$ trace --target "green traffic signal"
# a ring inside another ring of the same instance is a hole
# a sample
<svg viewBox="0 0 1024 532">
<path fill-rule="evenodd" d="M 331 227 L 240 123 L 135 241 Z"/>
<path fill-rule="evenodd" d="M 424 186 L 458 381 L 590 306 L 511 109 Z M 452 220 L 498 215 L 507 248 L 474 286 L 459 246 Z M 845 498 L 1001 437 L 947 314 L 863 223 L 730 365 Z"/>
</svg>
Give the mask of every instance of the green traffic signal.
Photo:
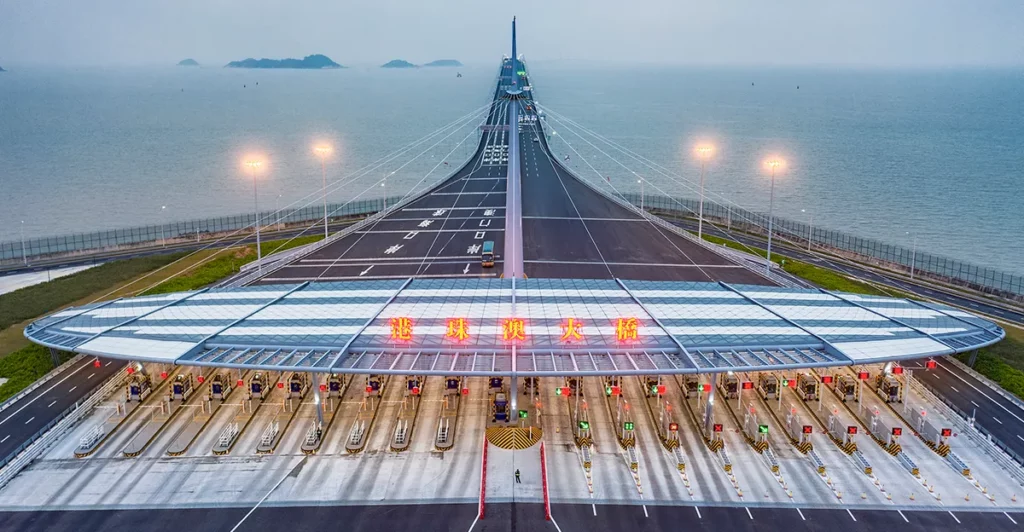
<svg viewBox="0 0 1024 532">
<path fill-rule="evenodd" d="M 607 396 L 611 396 L 612 392 L 612 388 L 609 386 L 607 386 L 605 391 Z"/>
<path fill-rule="evenodd" d="M 758 429 L 760 434 L 766 434 L 770 431 L 768 425 L 759 425 Z"/>
<path fill-rule="evenodd" d="M 519 410 L 518 413 L 520 418 L 525 419 L 528 417 L 528 411 L 526 410 Z"/>
<path fill-rule="evenodd" d="M 634 429 L 634 423 L 630 421 L 626 421 L 628 422 L 624 422 L 624 430 L 629 431 L 635 430 Z"/>
<path fill-rule="evenodd" d="M 590 426 L 589 422 L 581 420 L 578 424 L 580 429 L 584 430 L 588 430 Z"/>
<path fill-rule="evenodd" d="M 560 396 L 562 392 L 562 388 L 561 387 L 557 387 L 556 390 L 556 395 L 558 395 Z"/>
</svg>

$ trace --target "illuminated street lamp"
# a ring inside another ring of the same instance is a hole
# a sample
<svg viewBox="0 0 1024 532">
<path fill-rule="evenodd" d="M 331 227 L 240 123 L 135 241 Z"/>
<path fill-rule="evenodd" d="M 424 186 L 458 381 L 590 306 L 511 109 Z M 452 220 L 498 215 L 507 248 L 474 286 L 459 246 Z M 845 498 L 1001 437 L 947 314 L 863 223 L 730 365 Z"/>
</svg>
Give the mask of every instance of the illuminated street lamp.
<svg viewBox="0 0 1024 532">
<path fill-rule="evenodd" d="M 258 204 L 258 194 L 256 172 L 262 165 L 262 161 L 253 159 L 245 161 L 245 166 L 249 168 L 251 178 L 253 182 L 254 192 L 254 204 L 255 224 L 256 238 L 257 264 L 258 272 L 262 274 L 261 253 L 260 228 L 260 222 Z"/>
<path fill-rule="evenodd" d="M 637 181 L 641 186 L 641 195 L 640 210 L 644 212 L 645 194 L 644 181 L 642 178 Z"/>
<path fill-rule="evenodd" d="M 771 176 L 771 188 L 770 197 L 769 220 L 768 233 L 767 250 L 766 273 L 770 276 L 771 250 L 773 227 L 773 213 L 774 195 L 775 177 L 777 168 L 781 167 L 783 163 L 780 159 L 774 158 L 769 160 L 765 164 L 770 168 Z"/>
<path fill-rule="evenodd" d="M 320 157 L 322 165 L 323 200 L 324 216 L 324 238 L 327 239 L 328 235 L 328 222 L 327 199 L 326 182 L 325 159 L 332 151 L 331 147 L 327 145 L 319 145 L 314 148 L 314 152 Z"/>
<path fill-rule="evenodd" d="M 807 246 L 807 250 L 811 251 L 812 240 L 813 236 L 813 216 L 811 213 L 807 213 L 805 209 L 801 209 L 801 212 L 808 215 L 808 227 Z"/>
<path fill-rule="evenodd" d="M 702 145 L 695 148 L 700 159 L 701 166 L 700 181 L 700 198 L 698 218 L 698 238 L 702 239 L 702 230 L 704 203 L 704 186 L 705 166 L 706 160 L 710 155 L 712 151 L 712 147 L 709 145 Z"/>
<path fill-rule="evenodd" d="M 162 205 L 161 208 L 161 246 L 164 247 L 166 246 L 165 231 L 165 219 L 166 205 Z"/>
<path fill-rule="evenodd" d="M 21 233 L 21 246 L 23 258 L 23 261 L 26 266 L 28 265 L 26 249 L 24 233 L 24 220 L 22 220 L 20 225 Z"/>
</svg>

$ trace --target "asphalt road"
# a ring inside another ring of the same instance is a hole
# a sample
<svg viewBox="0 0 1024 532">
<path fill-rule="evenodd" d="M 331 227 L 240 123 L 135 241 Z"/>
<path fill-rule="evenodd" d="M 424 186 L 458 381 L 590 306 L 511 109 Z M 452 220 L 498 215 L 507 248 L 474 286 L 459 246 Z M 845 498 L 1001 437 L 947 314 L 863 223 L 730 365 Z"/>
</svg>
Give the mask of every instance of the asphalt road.
<svg viewBox="0 0 1024 532">
<path fill-rule="evenodd" d="M 936 370 L 917 372 L 918 377 L 928 383 L 932 390 L 966 414 L 976 416 L 976 425 L 981 427 L 1020 457 L 1024 457 L 1024 410 L 1016 403 L 1003 397 L 972 376 L 948 362 L 940 361 Z M 984 302 L 909 282 L 862 267 L 828 259 L 791 246 L 781 246 L 774 249 L 786 256 L 888 286 L 926 298 L 988 314 L 1002 317 L 1010 322 L 1023 323 L 1024 315 L 1006 310 Z M 728 233 L 715 226 L 705 225 L 708 234 L 725 237 L 730 236 L 747 245 L 764 248 L 764 241 L 744 234 Z M 675 222 L 685 229 L 696 231 L 696 223 L 687 220 Z"/>
<path fill-rule="evenodd" d="M 656 226 L 599 194 L 575 179 L 549 151 L 540 120 L 525 126 L 521 136 L 524 260 L 527 277 L 568 278 L 618 278 L 642 280 L 669 280 L 706 282 L 721 281 L 744 284 L 770 284 L 767 280 L 709 250 Z"/>
<path fill-rule="evenodd" d="M 86 397 L 95 389 L 125 365 L 123 361 L 102 360 L 99 368 L 94 367 L 95 357 L 86 357 L 84 360 L 70 367 L 53 378 L 0 413 L 0 457 L 11 457 L 21 446 L 59 414 L 72 406 L 79 400 Z"/>
<path fill-rule="evenodd" d="M 793 507 L 649 506 L 552 504 L 553 523 L 544 519 L 543 505 L 535 503 L 487 504 L 485 518 L 476 522 L 477 504 L 461 504 L 261 507 L 249 513 L 249 508 L 165 509 L 0 512 L 0 530 L 27 530 L 53 532 L 77 532 L 83 530 L 130 530 L 134 532 L 227 532 L 236 530 L 342 530 L 354 532 L 409 531 L 508 532 L 634 532 L 696 530 L 761 531 L 766 530 L 852 532 L 886 530 L 913 532 L 933 532 L 937 530 L 984 530 L 988 532 L 1019 530 L 1024 517 L 1023 513 L 854 509 L 804 509 Z"/>
</svg>

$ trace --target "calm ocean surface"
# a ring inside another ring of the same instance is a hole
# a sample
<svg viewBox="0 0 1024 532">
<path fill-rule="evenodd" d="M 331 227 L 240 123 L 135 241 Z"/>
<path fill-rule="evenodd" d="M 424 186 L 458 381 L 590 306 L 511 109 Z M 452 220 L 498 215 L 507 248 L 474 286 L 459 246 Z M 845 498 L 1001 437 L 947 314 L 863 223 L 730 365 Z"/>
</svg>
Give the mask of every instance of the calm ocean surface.
<svg viewBox="0 0 1024 532">
<path fill-rule="evenodd" d="M 709 139 L 718 149 L 707 171 L 707 188 L 749 209 L 768 210 L 769 179 L 760 164 L 768 154 L 779 154 L 788 164 L 776 181 L 776 213 L 802 221 L 812 212 L 814 224 L 908 246 L 917 234 L 919 249 L 1024 275 L 1024 76 L 1021 71 L 997 70 L 906 71 L 801 69 L 773 70 L 561 65 L 540 63 L 531 66 L 540 103 L 695 182 L 700 171 L 690 151 L 696 140 Z M 309 149 L 319 139 L 331 140 L 339 152 L 328 164 L 328 179 L 341 177 L 487 103 L 495 76 L 494 67 L 462 67 L 462 79 L 449 69 L 398 71 L 363 68 L 329 71 L 228 70 L 219 68 L 57 69 L 36 67 L 0 74 L 0 241 L 18 240 L 21 219 L 27 238 L 239 213 L 252 209 L 252 189 L 238 162 L 251 150 L 265 154 L 270 166 L 260 180 L 260 207 L 285 206 L 320 188 L 319 162 Z M 628 170 L 602 155 L 551 116 L 548 124 L 623 191 L 637 189 L 634 170 L 671 195 L 694 195 L 690 188 L 660 177 L 602 144 L 603 150 L 618 157 Z M 395 163 L 330 195 L 337 202 L 366 190 L 385 172 L 398 171 L 387 183 L 390 196 L 405 191 L 441 159 L 463 160 L 464 148 L 449 158 L 440 146 L 401 170 Z M 362 197 L 381 194 L 376 188 Z"/>
</svg>

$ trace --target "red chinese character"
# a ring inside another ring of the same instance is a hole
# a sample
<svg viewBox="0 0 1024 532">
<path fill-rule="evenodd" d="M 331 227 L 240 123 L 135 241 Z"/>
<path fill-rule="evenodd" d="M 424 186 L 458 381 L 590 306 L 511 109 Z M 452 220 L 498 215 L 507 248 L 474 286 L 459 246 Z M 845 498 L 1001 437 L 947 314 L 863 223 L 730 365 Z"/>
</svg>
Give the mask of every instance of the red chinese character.
<svg viewBox="0 0 1024 532">
<path fill-rule="evenodd" d="M 391 331 L 391 340 L 410 341 L 412 338 L 412 329 L 413 325 L 411 319 L 406 317 L 393 317 L 389 320 Z"/>
<path fill-rule="evenodd" d="M 502 329 L 503 331 L 503 339 L 507 341 L 512 341 L 516 340 L 523 341 L 525 340 L 525 324 L 523 319 L 517 318 L 508 318 L 503 321 Z"/>
<path fill-rule="evenodd" d="M 632 317 L 630 318 L 619 318 L 616 327 L 616 334 L 617 340 L 622 341 L 636 340 L 638 337 L 638 320 Z"/>
<path fill-rule="evenodd" d="M 449 318 L 447 321 L 446 337 L 454 340 L 458 342 L 461 342 L 465 340 L 469 337 L 468 330 L 468 325 L 465 318 Z"/>
<path fill-rule="evenodd" d="M 569 342 L 582 340 L 582 335 L 581 331 L 582 327 L 582 323 L 574 318 L 568 318 L 566 323 L 562 324 L 563 333 L 560 339 L 565 342 Z"/>
</svg>

